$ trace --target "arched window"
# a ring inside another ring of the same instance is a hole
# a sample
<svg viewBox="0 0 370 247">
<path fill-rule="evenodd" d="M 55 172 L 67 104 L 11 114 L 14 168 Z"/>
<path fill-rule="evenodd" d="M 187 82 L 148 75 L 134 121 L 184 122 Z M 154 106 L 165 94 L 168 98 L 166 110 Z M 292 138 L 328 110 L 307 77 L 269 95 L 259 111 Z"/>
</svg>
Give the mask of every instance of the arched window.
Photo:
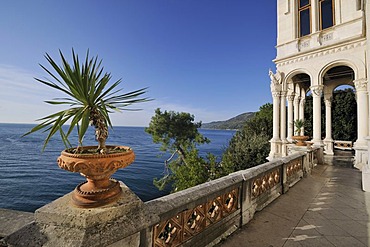
<svg viewBox="0 0 370 247">
<path fill-rule="evenodd" d="M 333 1 L 335 0 L 319 0 L 320 21 L 320 30 L 322 30 L 333 26 L 334 24 L 334 5 Z"/>
<path fill-rule="evenodd" d="M 298 19 L 299 33 L 299 37 L 302 37 L 311 33 L 311 4 L 310 0 L 298 0 Z"/>
</svg>

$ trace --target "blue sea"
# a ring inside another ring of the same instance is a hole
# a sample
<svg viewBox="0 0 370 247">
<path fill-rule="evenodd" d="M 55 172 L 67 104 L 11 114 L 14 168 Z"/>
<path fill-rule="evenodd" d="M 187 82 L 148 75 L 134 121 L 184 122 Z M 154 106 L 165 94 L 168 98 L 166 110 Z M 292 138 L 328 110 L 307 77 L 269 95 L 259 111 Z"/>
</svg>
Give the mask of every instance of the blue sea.
<svg viewBox="0 0 370 247">
<path fill-rule="evenodd" d="M 80 174 L 66 171 L 59 168 L 56 161 L 64 147 L 59 137 L 52 138 L 44 152 L 42 150 L 45 133 L 40 132 L 20 137 L 34 126 L 25 124 L 0 124 L 0 208 L 4 208 L 31 212 L 73 190 L 76 185 L 85 180 Z M 150 200 L 168 194 L 170 190 L 160 191 L 153 185 L 153 179 L 161 177 L 164 172 L 164 160 L 168 158 L 170 154 L 163 154 L 159 149 L 159 144 L 154 144 L 150 135 L 145 132 L 143 127 L 113 127 L 106 144 L 131 146 L 137 156 L 135 162 L 126 168 L 118 170 L 112 177 L 123 182 L 144 201 Z M 235 132 L 226 130 L 210 130 L 200 129 L 200 133 L 210 139 L 211 143 L 199 146 L 200 154 L 205 156 L 208 152 L 220 157 Z M 85 137 L 84 145 L 96 145 L 92 127 Z"/>
</svg>

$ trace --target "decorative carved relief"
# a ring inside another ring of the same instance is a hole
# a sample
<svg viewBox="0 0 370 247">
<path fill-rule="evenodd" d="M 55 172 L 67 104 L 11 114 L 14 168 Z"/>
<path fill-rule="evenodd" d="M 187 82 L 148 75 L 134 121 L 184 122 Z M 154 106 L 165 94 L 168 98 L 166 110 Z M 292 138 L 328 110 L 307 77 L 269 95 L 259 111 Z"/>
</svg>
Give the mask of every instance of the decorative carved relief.
<svg viewBox="0 0 370 247">
<path fill-rule="evenodd" d="M 310 47 L 310 40 L 298 40 L 297 47 L 298 51 L 300 52 L 302 50 L 306 49 Z"/>
<path fill-rule="evenodd" d="M 280 91 L 272 91 L 272 95 L 275 99 L 276 96 L 277 98 L 280 97 L 281 93 L 280 95 Z"/>
<path fill-rule="evenodd" d="M 276 185 L 280 183 L 280 172 L 279 168 L 269 172 L 264 175 L 259 177 L 252 181 L 252 198 L 256 198 L 267 191 L 272 188 Z"/>
<path fill-rule="evenodd" d="M 288 178 L 296 174 L 300 171 L 302 170 L 302 164 L 300 159 L 296 159 L 296 160 L 291 161 L 287 164 L 286 169 L 286 173 Z"/>
<path fill-rule="evenodd" d="M 289 102 L 290 101 L 294 101 L 295 95 L 294 91 L 293 93 L 288 94 L 287 98 Z"/>
<path fill-rule="evenodd" d="M 318 41 L 320 45 L 321 45 L 328 42 L 329 41 L 333 40 L 333 36 L 334 36 L 333 32 L 329 33 L 320 33 L 318 37 Z"/>
<path fill-rule="evenodd" d="M 326 107 L 330 107 L 331 109 L 332 105 L 332 97 L 328 98 L 327 98 L 324 100 L 325 104 Z"/>
<path fill-rule="evenodd" d="M 358 79 L 353 81 L 356 89 L 356 91 L 366 91 L 367 89 L 367 79 L 365 78 L 361 78 L 363 79 Z"/>
<path fill-rule="evenodd" d="M 314 86 L 311 86 L 310 88 L 313 93 L 313 96 L 316 96 L 321 97 L 323 90 L 324 86 L 322 85 L 318 85 Z"/>
<path fill-rule="evenodd" d="M 281 72 L 277 70 L 275 74 L 273 73 L 271 69 L 269 69 L 269 75 L 271 82 L 271 84 L 281 84 L 282 80 L 282 76 Z"/>
<path fill-rule="evenodd" d="M 295 63 L 303 61 L 312 59 L 313 58 L 321 57 L 329 54 L 338 53 L 344 51 L 353 49 L 358 47 L 365 46 L 366 46 L 366 41 L 362 41 L 354 43 L 345 45 L 344 45 L 340 47 L 333 48 L 318 52 L 297 57 L 285 61 L 279 62 L 277 63 L 277 67 L 279 67 Z"/>
<path fill-rule="evenodd" d="M 238 209 L 239 188 L 236 188 L 227 193 L 217 197 L 210 201 L 188 210 L 181 212 L 173 218 L 163 221 L 153 227 L 153 246 L 158 247 L 179 246 L 194 236 Z"/>
</svg>

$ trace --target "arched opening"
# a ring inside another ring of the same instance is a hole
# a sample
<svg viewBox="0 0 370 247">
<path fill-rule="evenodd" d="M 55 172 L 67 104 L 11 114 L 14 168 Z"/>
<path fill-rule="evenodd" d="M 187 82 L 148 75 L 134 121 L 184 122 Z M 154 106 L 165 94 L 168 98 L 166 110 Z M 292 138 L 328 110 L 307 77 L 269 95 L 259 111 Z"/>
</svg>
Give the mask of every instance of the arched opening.
<svg viewBox="0 0 370 247">
<path fill-rule="evenodd" d="M 305 73 L 299 73 L 293 76 L 292 76 L 291 80 L 292 84 L 290 90 L 290 98 L 292 107 L 288 107 L 288 140 L 291 139 L 291 134 L 296 135 L 307 135 L 305 128 L 304 126 L 299 134 L 296 128 L 293 123 L 298 119 L 305 120 L 305 111 L 306 97 L 306 93 L 309 89 L 311 84 L 311 79 L 309 75 Z M 290 108 L 290 113 L 289 111 Z"/>
<path fill-rule="evenodd" d="M 355 90 L 353 86 L 342 85 L 335 88 L 333 92 L 332 103 L 332 135 L 334 140 L 341 141 L 350 141 L 353 143 L 357 140 L 357 106 L 356 99 Z"/>
<path fill-rule="evenodd" d="M 322 80 L 324 88 L 322 101 L 324 103 L 320 106 L 325 109 L 322 112 L 323 126 L 324 130 L 322 133 L 324 138 L 325 150 L 326 154 L 334 154 L 334 148 L 345 150 L 352 150 L 353 143 L 357 138 L 357 105 L 355 97 L 355 93 L 353 89 L 355 76 L 353 69 L 348 66 L 341 65 L 330 68 L 323 76 Z"/>
</svg>

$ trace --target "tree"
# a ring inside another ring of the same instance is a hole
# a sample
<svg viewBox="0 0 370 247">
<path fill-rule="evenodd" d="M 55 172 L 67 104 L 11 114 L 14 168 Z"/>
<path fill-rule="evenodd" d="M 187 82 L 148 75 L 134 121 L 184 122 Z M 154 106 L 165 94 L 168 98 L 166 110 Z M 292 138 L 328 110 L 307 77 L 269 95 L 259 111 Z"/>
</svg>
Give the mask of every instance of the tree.
<svg viewBox="0 0 370 247">
<path fill-rule="evenodd" d="M 171 183 L 174 191 L 181 190 L 207 181 L 214 176 L 215 167 L 217 163 L 214 155 L 208 155 L 208 162 L 198 154 L 197 145 L 209 143 L 209 140 L 197 131 L 201 126 L 201 122 L 194 122 L 194 116 L 188 113 L 180 113 L 172 111 L 161 111 L 159 108 L 155 110 L 155 114 L 152 118 L 148 128 L 144 130 L 152 136 L 153 142 L 162 144 L 160 149 L 165 152 L 168 151 L 171 153 L 170 158 L 165 161 L 165 165 L 168 170 L 168 174 L 165 174 L 162 178 L 154 180 L 154 184 L 160 189 Z"/>
<path fill-rule="evenodd" d="M 226 175 L 232 172 L 252 167 L 264 163 L 269 153 L 269 141 L 272 137 L 273 117 L 273 105 L 269 103 L 260 107 L 260 109 L 253 118 L 247 121 L 243 129 L 239 130 L 230 141 L 228 146 L 224 153 L 222 158 L 221 171 L 222 175 Z"/>
<path fill-rule="evenodd" d="M 332 134 L 334 140 L 341 140 L 356 141 L 357 137 L 357 106 L 355 94 L 352 88 L 346 88 L 348 89 L 334 91 L 333 95 L 332 108 L 332 127 L 333 125 Z"/>
<path fill-rule="evenodd" d="M 342 90 L 336 90 L 333 92 L 332 105 L 332 136 L 334 140 L 342 140 L 355 141 L 357 138 L 357 105 L 354 90 L 349 88 Z M 308 95 L 306 98 L 305 111 L 305 132 L 309 136 L 313 137 L 313 108 L 312 95 Z M 322 127 L 321 125 L 322 138 L 325 138 L 325 104 L 322 96 L 321 101 L 321 113 L 322 111 L 321 119 Z"/>
</svg>

